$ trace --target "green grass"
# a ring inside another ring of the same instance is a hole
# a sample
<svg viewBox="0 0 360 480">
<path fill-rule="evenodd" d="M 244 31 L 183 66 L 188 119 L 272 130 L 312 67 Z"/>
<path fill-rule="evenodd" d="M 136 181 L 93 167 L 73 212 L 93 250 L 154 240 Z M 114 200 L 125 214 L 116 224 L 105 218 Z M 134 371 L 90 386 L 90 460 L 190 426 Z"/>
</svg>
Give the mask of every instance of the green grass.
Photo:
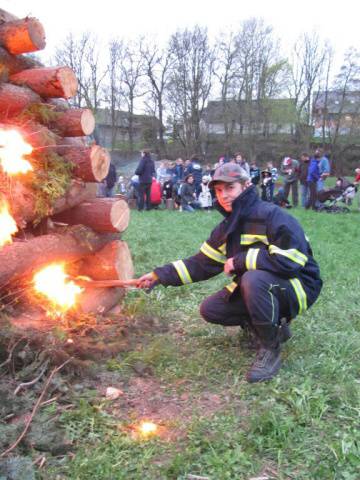
<svg viewBox="0 0 360 480">
<path fill-rule="evenodd" d="M 227 283 L 227 278 L 222 275 L 207 282 L 179 288 L 157 288 L 150 294 L 131 292 L 127 299 L 127 310 L 130 316 L 145 315 L 160 319 L 171 327 L 167 332 L 150 335 L 139 349 L 127 355 L 109 362 L 108 369 L 121 375 L 130 375 L 129 367 L 137 360 L 150 365 L 156 378 L 170 389 L 191 393 L 195 399 L 205 394 L 219 394 L 224 400 L 223 405 L 212 416 L 199 413 L 196 401 L 184 435 L 176 441 L 151 440 L 143 442 L 135 441 L 118 424 L 118 420 L 98 403 L 82 401 L 74 411 L 64 415 L 63 421 L 72 439 L 76 439 L 78 448 L 74 459 L 47 471 L 42 478 L 115 480 L 126 479 L 187 479 L 189 474 L 201 475 L 213 480 L 233 479 L 249 479 L 267 471 L 269 478 L 305 480 L 311 479 L 358 480 L 360 476 L 359 386 L 360 318 L 359 232 L 360 214 L 355 209 L 349 214 L 326 214 L 295 209 L 291 211 L 300 221 L 311 242 L 315 257 L 320 264 L 324 287 L 318 302 L 306 313 L 293 322 L 294 338 L 283 349 L 284 365 L 278 376 L 270 383 L 250 385 L 242 380 L 253 354 L 243 348 L 239 339 L 227 336 L 221 328 L 205 324 L 200 318 L 198 306 L 202 299 Z M 147 272 L 156 266 L 194 254 L 220 219 L 217 212 L 188 214 L 168 211 L 141 212 L 134 212 L 125 239 L 131 246 L 137 275 Z"/>
</svg>

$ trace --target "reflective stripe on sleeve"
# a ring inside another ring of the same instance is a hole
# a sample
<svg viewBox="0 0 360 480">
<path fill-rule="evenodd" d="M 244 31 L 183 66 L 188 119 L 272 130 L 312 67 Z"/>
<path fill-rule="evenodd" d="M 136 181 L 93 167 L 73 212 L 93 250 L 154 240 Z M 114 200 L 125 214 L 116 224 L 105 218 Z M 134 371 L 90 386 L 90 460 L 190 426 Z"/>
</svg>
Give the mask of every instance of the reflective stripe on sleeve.
<svg viewBox="0 0 360 480">
<path fill-rule="evenodd" d="M 206 242 L 204 242 L 200 249 L 201 252 L 208 257 L 217 262 L 220 263 L 224 264 L 226 261 L 226 257 L 221 253 L 217 250 L 212 247 Z"/>
<path fill-rule="evenodd" d="M 183 284 L 193 283 L 192 282 L 192 280 L 188 270 L 185 264 L 182 260 L 177 260 L 179 261 L 172 262 L 172 263 L 176 270 Z"/>
<path fill-rule="evenodd" d="M 225 257 L 226 255 L 226 243 L 225 243 L 221 245 L 218 249 Z"/>
<path fill-rule="evenodd" d="M 256 270 L 256 263 L 258 254 L 260 249 L 250 248 L 247 253 L 246 258 L 245 265 L 247 270 Z"/>
<path fill-rule="evenodd" d="M 231 284 L 226 285 L 226 288 L 230 291 L 228 292 L 233 293 L 235 289 L 236 289 L 238 285 L 237 283 L 233 281 L 234 282 L 229 283 Z"/>
<path fill-rule="evenodd" d="M 254 243 L 261 242 L 265 244 L 265 245 L 269 245 L 269 241 L 266 235 L 252 234 L 242 234 L 240 240 L 240 244 L 243 245 L 250 245 Z"/>
<path fill-rule="evenodd" d="M 306 255 L 296 249 L 290 249 L 284 250 L 274 245 L 270 245 L 269 248 L 269 254 L 276 254 L 284 256 L 290 259 L 290 260 L 303 266 L 307 263 L 308 259 Z"/>
<path fill-rule="evenodd" d="M 294 279 L 289 279 L 289 280 L 291 284 L 294 289 L 299 305 L 299 314 L 307 310 L 307 299 L 306 294 L 300 281 L 298 278 L 292 278 Z"/>
</svg>

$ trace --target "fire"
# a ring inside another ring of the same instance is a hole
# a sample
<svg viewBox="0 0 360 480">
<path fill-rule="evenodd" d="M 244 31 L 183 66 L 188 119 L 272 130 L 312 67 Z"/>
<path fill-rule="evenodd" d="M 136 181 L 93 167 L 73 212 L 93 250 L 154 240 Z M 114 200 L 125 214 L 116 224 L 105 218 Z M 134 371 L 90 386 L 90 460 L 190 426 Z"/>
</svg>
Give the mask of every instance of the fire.
<svg viewBox="0 0 360 480">
<path fill-rule="evenodd" d="M 143 421 L 139 426 L 139 431 L 142 436 L 146 438 L 148 437 L 156 434 L 158 429 L 157 425 L 155 423 L 148 421 Z"/>
<path fill-rule="evenodd" d="M 67 279 L 70 277 L 64 272 L 64 265 L 60 264 L 53 264 L 46 267 L 34 275 L 34 286 L 36 291 L 46 296 L 56 308 L 60 308 L 63 313 L 75 305 L 77 295 L 81 293 L 82 289 L 72 281 Z"/>
<path fill-rule="evenodd" d="M 5 245 L 12 242 L 11 236 L 17 232 L 17 226 L 15 221 L 8 211 L 8 207 L 5 202 L 0 208 L 0 248 Z"/>
<path fill-rule="evenodd" d="M 5 172 L 10 175 L 15 175 L 21 173 L 26 173 L 29 171 L 33 170 L 31 163 L 23 157 L 32 152 L 32 146 L 25 142 L 19 132 L 15 130 L 4 130 L 0 130 L 0 163 L 4 171 Z"/>
</svg>

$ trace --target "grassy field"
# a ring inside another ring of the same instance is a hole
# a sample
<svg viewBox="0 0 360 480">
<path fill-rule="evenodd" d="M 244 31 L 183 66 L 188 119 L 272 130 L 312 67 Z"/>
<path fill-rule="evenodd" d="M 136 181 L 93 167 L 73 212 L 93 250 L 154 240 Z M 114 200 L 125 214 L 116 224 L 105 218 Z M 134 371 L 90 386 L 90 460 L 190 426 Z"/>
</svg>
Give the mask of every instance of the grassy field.
<svg viewBox="0 0 360 480">
<path fill-rule="evenodd" d="M 144 334 L 136 351 L 107 362 L 104 368 L 126 386 L 134 375 L 133 365 L 139 362 L 149 368 L 149 374 L 142 379 L 142 386 L 157 385 L 157 389 L 151 391 L 155 404 L 162 404 L 164 417 L 161 427 L 165 434 L 142 440 L 131 435 L 129 426 L 136 418 L 123 419 L 120 412 L 102 400 L 79 396 L 77 408 L 64 416 L 62 421 L 69 434 L 77 443 L 76 456 L 54 470 L 48 469 L 42 478 L 87 480 L 154 479 L 190 479 L 199 476 L 213 480 L 238 479 L 317 479 L 356 480 L 360 478 L 359 380 L 360 326 L 360 302 L 359 247 L 360 213 L 355 210 L 349 214 L 326 214 L 295 209 L 290 212 L 299 219 L 312 245 L 315 257 L 320 264 L 324 285 L 321 297 L 313 308 L 293 322 L 293 337 L 283 349 L 283 367 L 277 377 L 269 383 L 250 385 L 242 379 L 255 354 L 244 346 L 241 336 L 229 335 L 224 329 L 205 324 L 200 318 L 198 306 L 202 299 L 224 285 L 228 280 L 222 275 L 210 281 L 180 288 L 157 288 L 150 294 L 130 292 L 126 307 L 128 315 L 154 319 L 167 328 Z M 137 275 L 148 272 L 155 266 L 194 254 L 220 219 L 218 212 L 189 214 L 165 211 L 133 212 L 130 226 L 124 237 L 132 249 Z M 139 388 L 139 396 L 147 394 Z"/>
</svg>

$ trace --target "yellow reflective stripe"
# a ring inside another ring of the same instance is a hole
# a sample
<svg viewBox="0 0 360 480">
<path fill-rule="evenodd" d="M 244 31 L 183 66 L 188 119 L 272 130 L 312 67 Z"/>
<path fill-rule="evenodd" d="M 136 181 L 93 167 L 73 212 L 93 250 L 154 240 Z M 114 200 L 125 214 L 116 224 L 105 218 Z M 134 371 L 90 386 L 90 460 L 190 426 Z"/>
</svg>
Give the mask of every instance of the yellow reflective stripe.
<svg viewBox="0 0 360 480">
<path fill-rule="evenodd" d="M 217 250 L 216 250 L 210 246 L 207 242 L 204 242 L 200 249 L 201 252 L 213 260 L 217 262 L 222 263 L 224 264 L 226 261 L 226 257 Z"/>
<path fill-rule="evenodd" d="M 228 292 L 233 293 L 236 288 L 238 285 L 237 283 L 233 281 L 234 282 L 229 283 L 231 284 L 226 285 L 226 288 L 230 291 Z"/>
<path fill-rule="evenodd" d="M 292 278 L 294 279 L 290 279 L 290 284 L 291 283 L 294 289 L 299 305 L 299 314 L 303 313 L 302 312 L 307 310 L 307 299 L 306 294 L 301 283 L 298 278 Z"/>
<path fill-rule="evenodd" d="M 226 255 L 226 243 L 225 243 L 221 245 L 218 249 L 223 255 Z"/>
<path fill-rule="evenodd" d="M 256 268 L 256 263 L 258 254 L 260 249 L 258 249 L 250 248 L 247 253 L 246 258 L 245 265 L 246 263 L 246 269 L 249 270 L 255 270 Z"/>
<path fill-rule="evenodd" d="M 249 245 L 254 243 L 261 242 L 267 245 L 269 245 L 269 241 L 266 235 L 250 234 L 242 234 L 240 240 L 241 245 Z"/>
<path fill-rule="evenodd" d="M 299 264 L 304 267 L 306 263 L 308 259 L 306 255 L 296 249 L 290 249 L 284 250 L 274 245 L 270 245 L 269 248 L 269 253 L 272 254 L 278 254 L 284 256 L 288 258 L 294 262 Z"/>
<path fill-rule="evenodd" d="M 193 283 L 192 282 L 192 280 L 187 268 L 185 264 L 182 260 L 177 260 L 179 261 L 172 262 L 183 284 Z"/>
</svg>

